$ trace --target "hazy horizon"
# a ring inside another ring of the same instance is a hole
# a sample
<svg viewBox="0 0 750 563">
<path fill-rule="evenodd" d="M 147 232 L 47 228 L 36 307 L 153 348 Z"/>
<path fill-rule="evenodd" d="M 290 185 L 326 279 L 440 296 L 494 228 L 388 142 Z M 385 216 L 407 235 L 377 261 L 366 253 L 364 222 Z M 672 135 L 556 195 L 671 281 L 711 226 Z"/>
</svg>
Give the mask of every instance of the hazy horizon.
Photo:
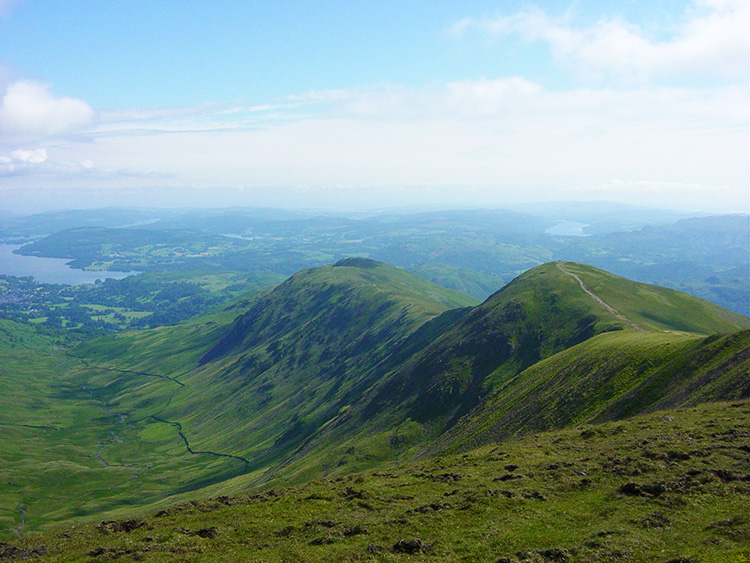
<svg viewBox="0 0 750 563">
<path fill-rule="evenodd" d="M 76 192 L 77 201 L 65 193 L 55 192 L 49 197 L 20 198 L 14 201 L 10 198 L 4 197 L 0 212 L 15 216 L 25 216 L 44 213 L 115 208 L 133 209 L 194 210 L 202 209 L 209 210 L 246 209 L 287 211 L 291 212 L 329 214 L 437 212 L 441 211 L 502 210 L 525 212 L 539 206 L 547 207 L 573 205 L 587 206 L 592 205 L 607 208 L 623 207 L 683 216 L 750 214 L 750 211 L 713 209 L 698 209 L 689 207 L 654 205 L 606 200 L 539 200 L 496 202 L 445 201 L 424 199 L 398 201 L 393 198 L 385 198 L 378 194 L 375 198 L 359 197 L 357 202 L 347 202 L 345 197 L 340 200 L 321 198 L 319 189 L 306 191 L 306 197 L 299 197 L 299 192 L 290 190 L 286 198 L 264 198 L 237 192 L 234 196 L 217 198 L 215 192 L 208 190 L 195 190 L 203 193 L 190 193 L 191 197 L 166 190 L 145 197 L 139 189 L 125 197 L 118 193 L 102 191 L 92 193 Z"/>
<path fill-rule="evenodd" d="M 585 0 L 496 3 L 491 1 L 342 3 L 229 1 L 209 6 L 194 1 L 149 3 L 33 0 L 0 0 L 0 210 L 22 213 L 67 208 L 118 206 L 248 206 L 342 210 L 412 206 L 499 207 L 541 201 L 610 201 L 685 212 L 744 213 L 750 212 L 750 47 L 747 0 L 635 1 L 613 5 Z"/>
</svg>

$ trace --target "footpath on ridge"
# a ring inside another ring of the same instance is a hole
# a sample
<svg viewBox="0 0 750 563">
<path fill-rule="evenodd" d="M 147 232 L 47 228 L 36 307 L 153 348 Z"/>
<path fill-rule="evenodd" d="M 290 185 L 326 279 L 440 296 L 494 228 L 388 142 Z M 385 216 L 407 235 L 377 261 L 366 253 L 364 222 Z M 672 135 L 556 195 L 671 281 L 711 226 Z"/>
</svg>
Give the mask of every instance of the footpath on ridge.
<svg viewBox="0 0 750 563">
<path fill-rule="evenodd" d="M 602 306 L 617 318 L 637 330 L 644 330 L 639 326 L 628 319 L 614 308 L 608 304 L 586 286 L 579 276 L 567 270 L 563 267 L 561 262 L 557 262 L 558 269 L 564 273 L 572 277 L 577 281 L 584 292 L 588 294 L 591 298 Z"/>
</svg>

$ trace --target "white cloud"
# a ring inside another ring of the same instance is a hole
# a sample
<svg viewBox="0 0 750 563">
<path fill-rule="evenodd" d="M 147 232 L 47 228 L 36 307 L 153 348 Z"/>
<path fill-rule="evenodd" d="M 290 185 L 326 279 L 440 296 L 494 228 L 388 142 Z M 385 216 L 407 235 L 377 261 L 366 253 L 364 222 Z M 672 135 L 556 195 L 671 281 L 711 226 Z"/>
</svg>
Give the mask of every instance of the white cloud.
<svg viewBox="0 0 750 563">
<path fill-rule="evenodd" d="M 463 80 L 417 88 L 395 85 L 383 85 L 335 92 L 336 104 L 330 104 L 335 96 L 326 96 L 325 92 L 309 93 L 309 99 L 319 98 L 329 105 L 329 112 L 334 115 L 360 118 L 399 119 L 410 121 L 436 117 L 484 118 L 504 113 L 528 98 L 540 92 L 541 88 L 538 84 L 519 77 L 494 79 Z"/>
<path fill-rule="evenodd" d="M 46 149 L 42 148 L 40 149 L 18 149 L 11 152 L 9 156 L 4 155 L 0 155 L 0 176 L 19 175 L 29 173 L 35 169 L 38 170 L 39 166 L 46 161 L 48 157 Z"/>
<path fill-rule="evenodd" d="M 39 149 L 27 150 L 19 149 L 11 152 L 11 157 L 18 161 L 33 164 L 38 164 L 47 160 L 47 151 L 43 148 Z"/>
<path fill-rule="evenodd" d="M 75 154 L 71 159 L 65 150 L 60 151 L 58 146 L 55 150 L 58 154 L 56 158 L 50 158 L 46 148 L 28 149 L 16 149 L 5 155 L 0 155 L 0 177 L 4 178 L 5 184 L 1 187 L 12 187 L 13 178 L 25 183 L 27 177 L 35 178 L 45 185 L 52 185 L 70 182 L 84 184 L 91 182 L 105 182 L 123 179 L 133 179 L 137 181 L 142 178 L 161 179 L 171 177 L 171 174 L 154 173 L 148 170 L 135 170 L 127 167 L 116 169 L 97 166 L 95 162 L 89 159 L 78 160 Z"/>
<path fill-rule="evenodd" d="M 84 101 L 67 97 L 55 97 L 50 91 L 48 86 L 32 81 L 22 80 L 9 84 L 0 105 L 0 138 L 9 141 L 42 139 L 74 132 L 92 124 L 95 119 L 95 111 Z"/>
<path fill-rule="evenodd" d="M 535 199 L 603 198 L 672 207 L 678 203 L 698 209 L 745 210 L 748 204 L 748 87 L 729 86 L 701 89 L 670 87 L 643 87 L 626 90 L 592 88 L 552 91 L 519 76 L 494 80 L 466 80 L 414 88 L 392 85 L 302 94 L 287 104 L 262 109 L 238 105 L 122 113 L 104 118 L 83 143 L 60 138 L 47 146 L 48 159 L 34 166 L 9 153 L 0 163 L 4 189 L 34 184 L 65 188 L 201 187 L 211 190 L 246 187 L 248 192 L 272 193 L 274 186 L 326 188 L 345 186 L 341 193 L 355 194 L 364 187 L 423 194 L 427 186 L 441 194 L 439 203 L 450 200 L 469 205 L 497 204 Z"/>
<path fill-rule="evenodd" d="M 618 18 L 601 19 L 595 25 L 584 28 L 573 27 L 567 19 L 556 19 L 536 8 L 527 8 L 515 14 L 484 18 L 466 18 L 456 23 L 450 31 L 456 36 L 476 30 L 495 36 L 517 33 L 527 40 L 547 42 L 557 60 L 584 72 L 625 78 L 672 77 L 706 77 L 747 78 L 750 59 L 748 25 L 749 12 L 747 0 L 703 0 L 695 3 L 684 21 L 667 40 L 656 39 L 640 26 Z"/>
<path fill-rule="evenodd" d="M 80 182 L 100 182 L 106 170 L 108 185 L 148 185 L 156 178 L 168 178 L 169 184 L 210 187 L 279 186 L 466 186 L 487 199 L 522 198 L 525 193 L 546 188 L 548 193 L 577 186 L 607 186 L 608 195 L 650 193 L 663 204 L 685 193 L 684 185 L 702 186 L 694 201 L 710 197 L 712 186 L 735 186 L 730 205 L 736 205 L 747 186 L 747 90 L 735 86 L 702 91 L 682 88 L 637 89 L 625 91 L 609 89 L 581 89 L 553 92 L 520 77 L 496 80 L 461 81 L 418 88 L 387 86 L 309 95 L 323 100 L 324 111 L 282 120 L 275 114 L 231 128 L 223 128 L 222 116 L 201 115 L 181 122 L 181 129 L 160 129 L 157 121 L 148 136 L 134 136 L 124 121 L 115 130 L 104 124 L 92 143 L 59 145 L 55 150 L 60 162 L 96 161 L 98 174 L 80 174 Z M 610 178 L 635 178 L 623 184 L 606 184 Z M 139 133 L 143 124 L 136 119 L 130 126 Z M 648 178 L 647 184 L 638 184 L 638 178 Z M 77 179 L 70 172 L 65 182 Z"/>
</svg>

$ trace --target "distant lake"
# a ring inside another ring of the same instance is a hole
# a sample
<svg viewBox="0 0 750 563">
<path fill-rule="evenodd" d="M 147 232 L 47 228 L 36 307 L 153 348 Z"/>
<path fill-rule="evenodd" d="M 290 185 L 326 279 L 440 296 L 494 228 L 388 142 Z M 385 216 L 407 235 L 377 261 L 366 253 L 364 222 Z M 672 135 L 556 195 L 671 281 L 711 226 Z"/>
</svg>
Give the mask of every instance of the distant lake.
<svg viewBox="0 0 750 563">
<path fill-rule="evenodd" d="M 44 283 L 75 285 L 93 283 L 98 279 L 103 280 L 107 278 L 121 279 L 140 272 L 85 271 L 71 268 L 66 264 L 71 259 L 49 258 L 13 254 L 14 251 L 23 245 L 0 244 L 0 274 L 9 275 L 20 277 L 33 276 L 36 281 Z"/>
<path fill-rule="evenodd" d="M 546 234 L 561 236 L 580 236 L 578 237 L 588 236 L 583 231 L 583 229 L 590 225 L 582 223 L 569 221 L 560 221 L 555 225 L 545 230 Z"/>
</svg>

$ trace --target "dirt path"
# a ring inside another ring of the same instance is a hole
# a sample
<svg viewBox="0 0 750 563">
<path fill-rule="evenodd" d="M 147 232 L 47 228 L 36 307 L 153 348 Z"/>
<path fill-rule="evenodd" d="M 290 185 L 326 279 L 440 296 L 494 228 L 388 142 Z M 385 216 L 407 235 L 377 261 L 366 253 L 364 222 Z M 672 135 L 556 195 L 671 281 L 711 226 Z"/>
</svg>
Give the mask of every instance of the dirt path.
<svg viewBox="0 0 750 563">
<path fill-rule="evenodd" d="M 592 299 L 602 306 L 615 317 L 637 330 L 643 330 L 637 324 L 629 320 L 615 309 L 605 302 L 585 285 L 579 276 L 567 270 L 563 267 L 561 262 L 557 262 L 557 266 L 559 270 L 575 279 L 579 284 L 583 291 L 589 295 Z"/>
</svg>

